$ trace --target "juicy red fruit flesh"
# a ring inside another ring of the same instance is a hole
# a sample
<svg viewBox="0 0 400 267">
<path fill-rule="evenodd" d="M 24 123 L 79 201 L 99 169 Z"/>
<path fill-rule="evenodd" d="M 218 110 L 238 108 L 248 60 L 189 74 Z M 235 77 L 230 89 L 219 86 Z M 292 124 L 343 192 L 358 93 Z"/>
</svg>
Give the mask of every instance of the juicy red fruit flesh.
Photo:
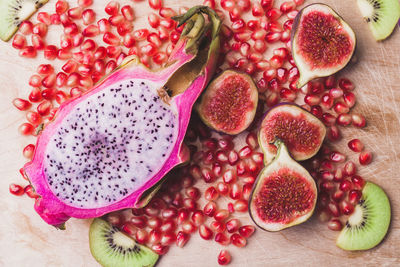
<svg viewBox="0 0 400 267">
<path fill-rule="evenodd" d="M 311 186 L 310 182 L 308 181 L 300 174 L 287 168 L 283 168 L 275 172 L 264 178 L 265 180 L 261 186 L 260 190 L 254 198 L 254 205 L 259 218 L 267 222 L 282 223 L 287 224 L 299 217 L 310 211 L 313 207 L 316 195 Z"/>
<path fill-rule="evenodd" d="M 205 116 L 210 121 L 214 123 L 218 128 L 228 132 L 242 127 L 245 122 L 243 115 L 245 112 L 254 109 L 255 104 L 248 100 L 250 97 L 250 91 L 251 89 L 249 83 L 239 75 L 229 75 L 220 85 L 216 95 L 209 100 L 206 106 L 203 107 Z"/>
<path fill-rule="evenodd" d="M 279 112 L 279 113 L 272 115 L 268 121 L 263 126 L 265 140 L 262 141 L 266 144 L 269 144 L 269 149 L 276 152 L 276 145 L 270 144 L 277 137 L 284 141 L 289 151 L 298 151 L 306 153 L 315 150 L 315 147 L 319 145 L 320 131 L 318 126 L 308 122 L 304 114 L 296 116 L 286 112 Z M 302 136 L 300 140 L 299 136 Z"/>
<path fill-rule="evenodd" d="M 326 14 L 319 11 L 312 11 L 305 15 L 301 22 L 302 25 L 299 30 L 299 38 L 298 43 L 300 52 L 313 68 L 328 68 L 334 66 L 342 65 L 345 60 L 347 60 L 347 56 L 352 53 L 353 42 L 345 32 L 341 32 L 341 22 L 331 14 Z"/>
</svg>

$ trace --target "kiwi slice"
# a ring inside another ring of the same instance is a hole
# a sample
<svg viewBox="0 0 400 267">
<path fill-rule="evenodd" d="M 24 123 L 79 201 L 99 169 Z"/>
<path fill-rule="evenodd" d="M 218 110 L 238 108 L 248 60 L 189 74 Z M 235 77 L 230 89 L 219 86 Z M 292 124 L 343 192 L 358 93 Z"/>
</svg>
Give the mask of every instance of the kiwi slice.
<svg viewBox="0 0 400 267">
<path fill-rule="evenodd" d="M 144 246 L 139 244 L 133 239 L 120 231 L 117 227 L 113 226 L 104 220 L 98 218 L 94 219 L 90 227 L 89 236 L 90 249 L 93 256 L 102 266 L 107 267 L 150 267 L 155 265 L 159 257 L 158 255 L 150 249 Z"/>
<path fill-rule="evenodd" d="M 39 9 L 43 5 L 49 1 L 47 0 L 0 0 L 0 38 L 4 41 L 8 41 L 14 34 L 17 30 L 21 22 L 27 19 Z"/>
<path fill-rule="evenodd" d="M 345 250 L 366 250 L 374 247 L 382 241 L 388 230 L 391 218 L 391 211 L 389 199 L 385 193 L 380 187 L 373 183 L 367 182 L 362 192 L 362 197 L 358 204 L 356 205 L 354 213 L 349 217 L 336 242 L 337 246 Z"/>
<path fill-rule="evenodd" d="M 400 18 L 400 5 L 399 0 L 357 0 L 358 5 L 361 13 L 368 24 L 373 35 L 376 40 L 384 40 L 392 33 Z"/>
</svg>

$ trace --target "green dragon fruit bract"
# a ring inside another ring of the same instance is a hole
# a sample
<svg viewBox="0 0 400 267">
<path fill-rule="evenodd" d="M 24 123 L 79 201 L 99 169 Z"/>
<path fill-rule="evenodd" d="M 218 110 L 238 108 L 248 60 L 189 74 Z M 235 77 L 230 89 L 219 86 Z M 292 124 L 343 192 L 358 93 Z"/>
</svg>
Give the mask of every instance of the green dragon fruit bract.
<svg viewBox="0 0 400 267">
<path fill-rule="evenodd" d="M 181 25 L 186 24 L 181 37 L 164 68 L 156 72 L 149 70 L 132 57 L 126 59 L 120 67 L 87 93 L 60 106 L 59 110 L 54 120 L 42 132 L 38 139 L 33 160 L 24 166 L 25 172 L 40 198 L 35 202 L 35 209 L 47 223 L 60 227 L 71 217 L 80 218 L 89 218 L 98 217 L 109 212 L 135 206 L 144 192 L 158 183 L 171 169 L 185 160 L 181 148 L 191 114 L 192 106 L 213 75 L 220 44 L 219 34 L 221 22 L 215 12 L 208 7 L 197 6 L 192 8 L 186 14 L 173 18 Z M 208 20 L 204 19 L 203 14 L 208 14 Z"/>
</svg>

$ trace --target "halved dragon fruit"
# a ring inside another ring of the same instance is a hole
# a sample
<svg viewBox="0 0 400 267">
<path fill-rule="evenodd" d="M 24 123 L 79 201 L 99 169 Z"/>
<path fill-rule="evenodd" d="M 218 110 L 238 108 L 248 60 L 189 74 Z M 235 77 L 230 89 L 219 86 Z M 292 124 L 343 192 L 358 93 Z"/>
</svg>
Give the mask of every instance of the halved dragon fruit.
<svg viewBox="0 0 400 267">
<path fill-rule="evenodd" d="M 35 202 L 35 209 L 47 223 L 60 227 L 71 217 L 80 218 L 91 218 L 101 216 L 112 211 L 136 206 L 143 193 L 154 186 L 175 166 L 185 161 L 186 152 L 182 152 L 182 144 L 191 114 L 192 106 L 213 75 L 220 43 L 219 34 L 221 22 L 215 12 L 208 7 L 198 6 L 192 8 L 185 14 L 175 18 L 181 25 L 186 24 L 181 36 L 165 67 L 156 72 L 149 70 L 132 57 L 126 59 L 118 69 L 87 93 L 62 105 L 53 121 L 42 132 L 38 139 L 33 160 L 24 166 L 25 172 L 40 198 Z M 204 19 L 203 14 L 208 14 L 208 22 Z"/>
</svg>

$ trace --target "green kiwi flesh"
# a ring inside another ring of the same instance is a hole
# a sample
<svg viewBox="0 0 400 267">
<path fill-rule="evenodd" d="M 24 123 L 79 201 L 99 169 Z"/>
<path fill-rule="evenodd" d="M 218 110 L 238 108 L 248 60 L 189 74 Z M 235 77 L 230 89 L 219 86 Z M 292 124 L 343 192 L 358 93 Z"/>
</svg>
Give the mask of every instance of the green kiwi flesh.
<svg viewBox="0 0 400 267">
<path fill-rule="evenodd" d="M 400 18 L 400 4 L 399 0 L 357 0 L 358 5 L 361 13 L 365 20 L 368 24 L 373 35 L 376 40 L 384 40 L 392 33 Z"/>
<path fill-rule="evenodd" d="M 89 236 L 90 249 L 93 256 L 103 267 L 150 267 L 155 265 L 159 257 L 158 255 L 150 249 L 137 243 L 134 239 L 123 233 L 116 227 L 111 225 L 104 220 L 97 218 L 93 220 L 93 221 L 90 227 Z"/>
<path fill-rule="evenodd" d="M 18 29 L 21 22 L 27 19 L 39 9 L 43 5 L 49 1 L 47 0 L 0 0 L 0 38 L 4 41 L 8 41 L 14 34 Z"/>
<path fill-rule="evenodd" d="M 349 217 L 336 242 L 337 246 L 345 250 L 366 250 L 374 247 L 382 241 L 388 230 L 391 218 L 391 211 L 389 199 L 385 193 L 380 187 L 373 183 L 367 182 L 362 192 L 362 197 L 358 204 L 356 205 L 354 213 Z"/>
</svg>

